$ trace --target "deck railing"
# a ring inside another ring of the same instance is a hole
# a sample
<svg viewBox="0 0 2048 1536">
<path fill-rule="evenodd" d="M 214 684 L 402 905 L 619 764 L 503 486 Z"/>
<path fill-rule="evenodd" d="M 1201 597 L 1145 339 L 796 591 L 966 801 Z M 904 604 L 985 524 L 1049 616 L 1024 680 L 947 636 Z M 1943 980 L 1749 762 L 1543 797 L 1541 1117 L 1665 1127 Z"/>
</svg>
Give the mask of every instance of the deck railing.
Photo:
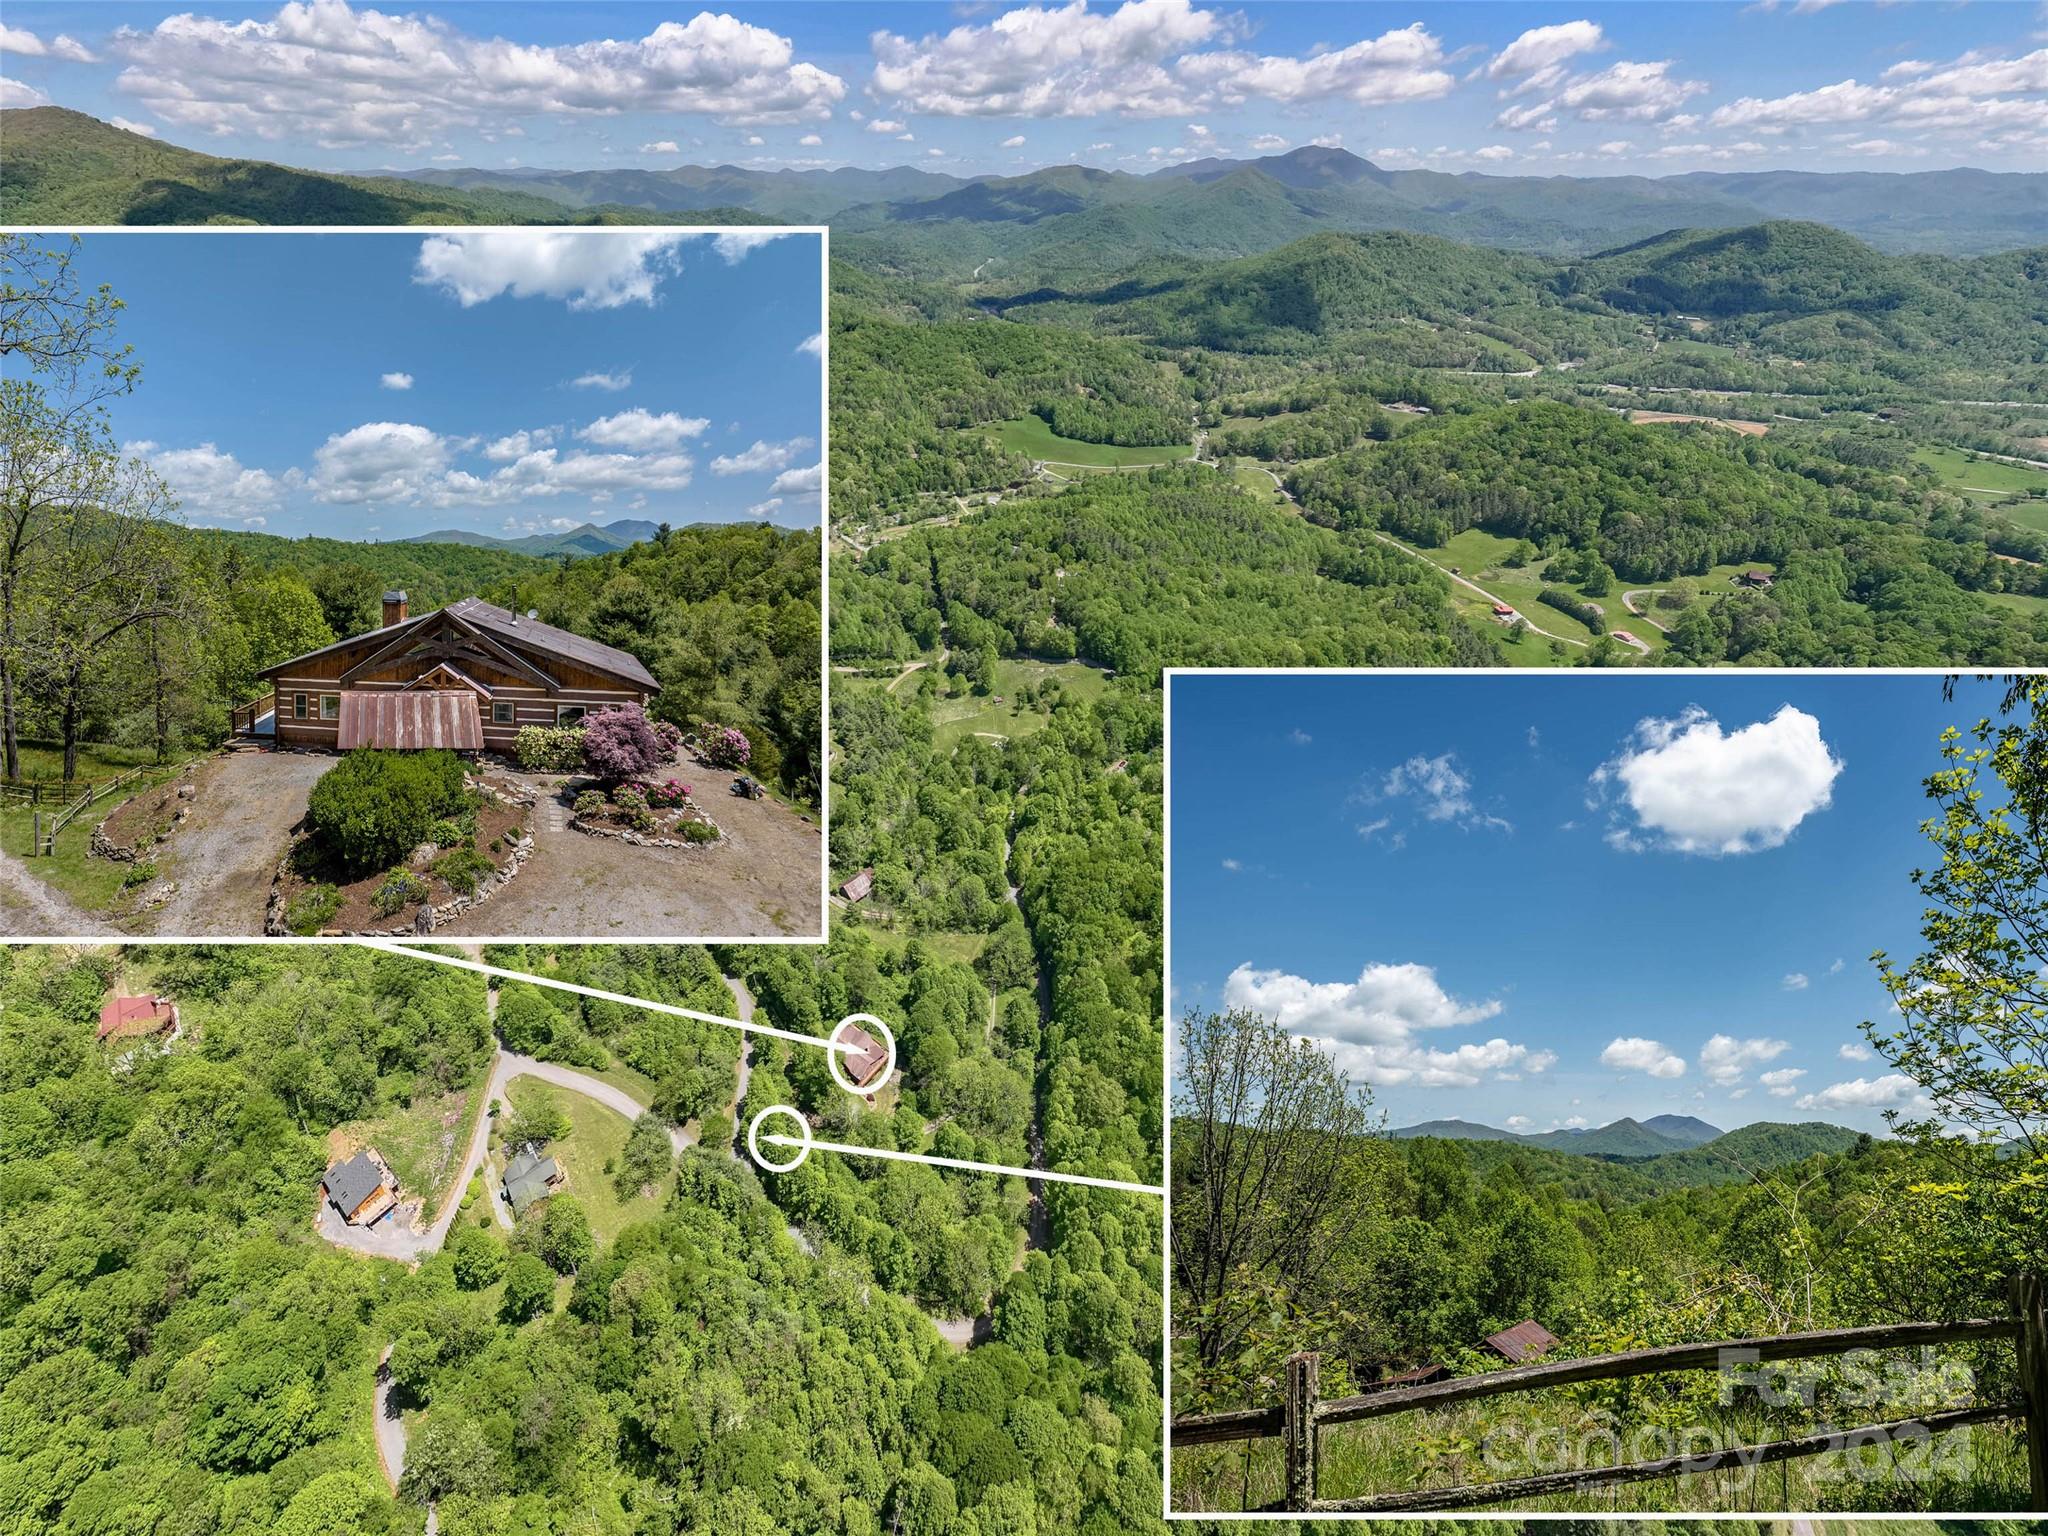
<svg viewBox="0 0 2048 1536">
<path fill-rule="evenodd" d="M 1303 1351 L 1287 1358 L 1283 1401 L 1275 1406 L 1184 1416 L 1172 1421 L 1171 1443 L 1174 1448 L 1277 1436 L 1283 1440 L 1285 1493 L 1266 1510 L 1311 1513 L 1384 1513 L 1455 1509 L 1807 1457 L 1865 1444 L 1926 1437 L 1971 1424 L 2010 1419 L 2025 1423 L 2032 1510 L 2048 1512 L 2048 1306 L 2040 1278 L 2022 1274 L 2010 1284 L 2011 1317 L 1879 1325 L 1661 1347 L 1515 1367 L 1502 1371 L 1327 1400 L 1319 1398 L 1319 1354 Z M 1580 1383 L 1884 1349 L 2007 1339 L 2016 1342 L 2020 1395 L 2015 1399 L 1769 1442 L 1598 1468 L 1557 1472 L 1490 1483 L 1330 1499 L 1316 1496 L 1320 1435 L 1328 1427 L 1401 1413 Z"/>
<path fill-rule="evenodd" d="M 244 704 L 233 706 L 230 710 L 230 737 L 254 735 L 256 723 L 264 713 L 275 713 L 276 697 L 274 691 Z"/>
</svg>

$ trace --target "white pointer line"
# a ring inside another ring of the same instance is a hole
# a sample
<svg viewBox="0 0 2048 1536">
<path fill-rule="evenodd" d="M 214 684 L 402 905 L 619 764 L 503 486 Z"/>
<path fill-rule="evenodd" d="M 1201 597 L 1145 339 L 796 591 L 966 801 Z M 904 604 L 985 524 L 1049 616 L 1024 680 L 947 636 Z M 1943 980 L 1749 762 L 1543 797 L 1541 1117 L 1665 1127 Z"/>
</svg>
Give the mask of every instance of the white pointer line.
<svg viewBox="0 0 2048 1536">
<path fill-rule="evenodd" d="M 631 1007 L 720 1025 L 747 1033 L 764 1035 L 851 1055 L 866 1048 L 758 1023 L 754 1023 L 500 967 L 478 961 L 417 948 L 387 940 L 363 940 L 363 946 L 504 979 L 577 994 Z"/>
<path fill-rule="evenodd" d="M 759 1137 L 761 1141 L 792 1148 L 805 1147 L 847 1155 L 872 1157 L 1038 1180 L 1055 1181 L 1164 1197 L 1163 1188 L 1136 1183 L 1036 1169 L 1011 1167 L 875 1147 L 851 1145 L 765 1132 Z"/>
</svg>

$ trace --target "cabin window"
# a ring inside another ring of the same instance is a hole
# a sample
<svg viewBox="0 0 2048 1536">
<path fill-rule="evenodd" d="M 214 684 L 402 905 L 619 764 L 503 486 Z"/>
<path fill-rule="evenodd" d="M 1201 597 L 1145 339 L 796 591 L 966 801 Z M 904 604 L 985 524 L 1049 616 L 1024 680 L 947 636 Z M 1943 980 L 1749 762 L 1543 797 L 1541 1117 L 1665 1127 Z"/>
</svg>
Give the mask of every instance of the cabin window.
<svg viewBox="0 0 2048 1536">
<path fill-rule="evenodd" d="M 322 721 L 338 721 L 340 696 L 336 694 L 328 693 L 319 696 L 319 716 Z"/>
<path fill-rule="evenodd" d="M 494 724 L 509 725 L 515 722 L 515 704 L 511 701 L 492 701 L 492 719 Z"/>
<path fill-rule="evenodd" d="M 302 721 L 308 717 L 308 696 L 304 693 L 294 693 L 293 698 L 293 719 Z"/>
<path fill-rule="evenodd" d="M 587 713 L 586 706 L 575 704 L 563 704 L 557 706 L 556 722 L 558 726 L 574 725 L 581 722 Z"/>
</svg>

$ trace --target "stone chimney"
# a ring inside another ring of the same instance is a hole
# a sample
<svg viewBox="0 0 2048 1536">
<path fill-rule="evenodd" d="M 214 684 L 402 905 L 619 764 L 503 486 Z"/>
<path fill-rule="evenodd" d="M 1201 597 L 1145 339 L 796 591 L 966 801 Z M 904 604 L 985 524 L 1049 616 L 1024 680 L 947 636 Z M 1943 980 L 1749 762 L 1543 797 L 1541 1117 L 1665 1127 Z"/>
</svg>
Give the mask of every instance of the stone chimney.
<svg viewBox="0 0 2048 1536">
<path fill-rule="evenodd" d="M 404 622 L 408 615 L 408 596 L 404 590 L 391 590 L 384 593 L 382 599 L 382 623 L 385 628 Z"/>
</svg>

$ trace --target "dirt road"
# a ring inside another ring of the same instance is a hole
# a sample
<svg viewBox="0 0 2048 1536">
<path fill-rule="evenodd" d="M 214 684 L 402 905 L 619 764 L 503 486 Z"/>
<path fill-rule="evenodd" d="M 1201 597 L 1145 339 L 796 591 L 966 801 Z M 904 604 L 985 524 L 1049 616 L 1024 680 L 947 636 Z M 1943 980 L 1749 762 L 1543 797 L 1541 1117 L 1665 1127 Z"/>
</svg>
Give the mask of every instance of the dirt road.
<svg viewBox="0 0 2048 1536">
<path fill-rule="evenodd" d="M 533 817 L 534 853 L 517 878 L 483 904 L 436 931 L 448 935 L 535 935 L 603 940 L 625 937 L 742 938 L 816 935 L 822 930 L 822 840 L 818 827 L 778 800 L 743 800 L 728 792 L 736 773 L 691 763 L 671 770 L 727 836 L 721 845 L 687 850 L 644 848 L 575 831 L 568 825 L 571 794 L 554 775 L 503 774 L 543 795 Z"/>
<path fill-rule="evenodd" d="M 331 756 L 293 752 L 237 751 L 215 756 L 201 764 L 193 777 L 197 788 L 191 817 L 171 838 L 158 862 L 162 877 L 175 882 L 178 890 L 165 905 L 140 917 L 135 926 L 158 936 L 260 937 L 276 864 L 304 813 L 313 784 L 338 760 Z"/>
<path fill-rule="evenodd" d="M 0 933 L 23 937 L 66 937 L 114 934 L 120 931 L 78 909 L 65 896 L 30 872 L 15 855 L 0 852 Z"/>
</svg>

